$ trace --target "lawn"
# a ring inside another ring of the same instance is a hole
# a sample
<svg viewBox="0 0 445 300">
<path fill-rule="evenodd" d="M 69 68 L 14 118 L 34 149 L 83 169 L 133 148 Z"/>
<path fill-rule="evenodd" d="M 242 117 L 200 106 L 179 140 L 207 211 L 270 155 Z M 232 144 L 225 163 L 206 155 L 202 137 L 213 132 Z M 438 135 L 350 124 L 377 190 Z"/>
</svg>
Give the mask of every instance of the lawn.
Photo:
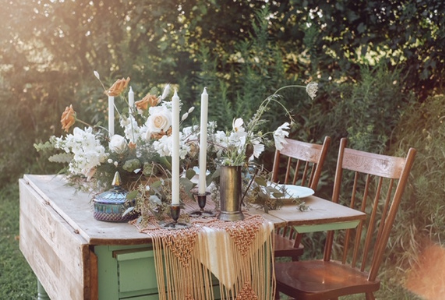
<svg viewBox="0 0 445 300">
<path fill-rule="evenodd" d="M 0 299 L 6 299 L 10 300 L 15 299 L 35 299 L 37 295 L 36 279 L 32 271 L 19 249 L 19 195 L 18 184 L 10 184 L 0 190 Z"/>
</svg>

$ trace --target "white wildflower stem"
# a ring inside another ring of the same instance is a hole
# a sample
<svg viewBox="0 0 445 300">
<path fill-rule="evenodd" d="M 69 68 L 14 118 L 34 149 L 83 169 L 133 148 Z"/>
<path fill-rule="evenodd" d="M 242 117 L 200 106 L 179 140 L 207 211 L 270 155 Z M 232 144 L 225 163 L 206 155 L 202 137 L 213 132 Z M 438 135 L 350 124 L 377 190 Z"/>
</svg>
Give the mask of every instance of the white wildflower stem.
<svg viewBox="0 0 445 300">
<path fill-rule="evenodd" d="M 95 127 L 81 120 L 76 118 L 76 122 L 77 121 L 89 127 Z"/>
<path fill-rule="evenodd" d="M 290 88 L 306 88 L 306 86 L 298 85 L 291 85 L 287 86 L 284 86 L 275 91 L 273 95 L 276 95 L 279 91 Z"/>
<path fill-rule="evenodd" d="M 94 125 L 94 126 L 88 123 L 81 120 L 76 117 L 76 122 L 80 122 L 82 124 L 86 125 L 87 127 L 96 128 L 100 128 L 105 130 L 108 131 L 108 129 L 102 126 Z"/>
<path fill-rule="evenodd" d="M 104 85 L 100 78 L 99 74 L 96 72 L 98 71 L 94 71 L 94 74 L 97 79 L 98 79 L 104 90 L 106 92 L 107 90 Z"/>
</svg>

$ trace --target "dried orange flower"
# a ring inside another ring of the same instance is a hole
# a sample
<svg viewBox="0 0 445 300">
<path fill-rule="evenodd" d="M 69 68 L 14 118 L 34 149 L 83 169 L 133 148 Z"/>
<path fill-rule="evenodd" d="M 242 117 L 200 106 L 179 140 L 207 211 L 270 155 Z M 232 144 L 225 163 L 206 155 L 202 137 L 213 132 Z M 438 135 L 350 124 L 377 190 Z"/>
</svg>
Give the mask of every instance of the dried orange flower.
<svg viewBox="0 0 445 300">
<path fill-rule="evenodd" d="M 62 129 L 63 129 L 67 132 L 69 131 L 70 127 L 74 124 L 76 120 L 75 115 L 76 114 L 71 104 L 68 108 L 67 106 L 65 110 L 62 114 L 61 119 Z"/>
<path fill-rule="evenodd" d="M 156 96 L 149 93 L 143 98 L 144 99 L 135 102 L 135 105 L 137 109 L 145 111 L 146 110 L 150 107 L 153 107 L 157 105 L 160 101 L 160 99 Z"/>
<path fill-rule="evenodd" d="M 130 79 L 128 76 L 127 79 L 122 78 L 122 79 L 117 80 L 110 88 L 110 89 L 105 92 L 108 96 L 117 96 L 121 94 L 125 89 L 127 87 L 130 80 Z"/>
<path fill-rule="evenodd" d="M 164 131 L 158 132 L 154 132 L 150 134 L 150 138 L 156 140 L 157 140 L 161 139 L 164 135 L 171 136 L 172 132 L 172 128 L 170 127 L 166 132 Z"/>
<path fill-rule="evenodd" d="M 135 143 L 131 142 L 130 141 L 128 145 L 129 149 L 135 150 L 133 149 L 137 149 L 136 148 L 137 145 Z"/>
</svg>

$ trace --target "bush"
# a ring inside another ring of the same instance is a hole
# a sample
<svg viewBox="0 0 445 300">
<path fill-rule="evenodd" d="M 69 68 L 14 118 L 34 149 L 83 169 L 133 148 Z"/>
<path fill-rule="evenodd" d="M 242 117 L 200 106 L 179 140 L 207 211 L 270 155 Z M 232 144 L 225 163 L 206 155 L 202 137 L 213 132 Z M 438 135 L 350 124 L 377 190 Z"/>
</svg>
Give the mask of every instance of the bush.
<svg viewBox="0 0 445 300">
<path fill-rule="evenodd" d="M 409 147 L 417 148 L 417 153 L 410 179 L 410 185 L 406 192 L 405 198 L 401 205 L 401 210 L 398 223 L 395 227 L 393 233 L 392 252 L 397 265 L 406 266 L 414 264 L 418 252 L 423 245 L 422 240 L 426 238 L 440 245 L 445 238 L 445 218 L 443 212 L 445 208 L 443 201 L 445 197 L 445 183 L 443 179 L 445 172 L 445 153 L 443 145 L 445 144 L 445 108 L 443 104 L 445 100 L 444 94 L 428 98 L 424 103 L 413 105 L 406 110 L 401 121 L 395 131 L 394 135 L 397 140 L 391 147 L 391 152 L 396 155 L 403 155 Z"/>
</svg>

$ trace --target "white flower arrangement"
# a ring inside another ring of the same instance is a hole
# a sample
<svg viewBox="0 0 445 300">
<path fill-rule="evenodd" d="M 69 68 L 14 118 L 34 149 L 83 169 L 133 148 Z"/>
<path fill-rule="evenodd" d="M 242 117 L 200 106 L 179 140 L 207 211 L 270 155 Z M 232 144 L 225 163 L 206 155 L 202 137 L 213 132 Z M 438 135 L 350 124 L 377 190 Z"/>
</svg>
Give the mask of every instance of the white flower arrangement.
<svg viewBox="0 0 445 300">
<path fill-rule="evenodd" d="M 258 158 L 265 149 L 265 143 L 268 142 L 268 135 L 273 135 L 276 148 L 280 151 L 286 142 L 284 138 L 289 136 L 290 125 L 293 121 L 289 111 L 280 102 L 278 92 L 286 88 L 300 87 L 304 87 L 309 96 L 313 99 L 316 95 L 318 87 L 318 83 L 311 83 L 306 86 L 297 86 L 295 85 L 282 87 L 273 94 L 265 99 L 260 105 L 252 119 L 246 124 L 242 118 L 234 119 L 232 125 L 232 131 L 227 133 L 219 131 L 212 132 L 210 138 L 213 142 L 217 156 L 222 159 L 222 165 L 240 166 L 244 165 L 254 158 Z M 273 132 L 262 133 L 261 131 L 257 131 L 259 126 L 267 121 L 261 118 L 271 102 L 275 102 L 283 108 L 291 123 L 285 122 Z M 215 126 L 209 126 L 209 128 L 215 128 Z"/>
<path fill-rule="evenodd" d="M 170 93 L 170 86 L 166 85 L 160 97 L 153 90 L 142 99 L 129 106 L 130 113 L 126 115 L 119 114 L 120 134 L 109 135 L 106 128 L 90 125 L 78 119 L 72 105 L 66 108 L 61 117 L 62 127 L 67 133 L 76 122 L 82 123 L 84 128 L 74 127 L 73 131 L 61 137 L 51 137 L 48 143 L 35 145 L 38 150 L 56 149 L 60 152 L 50 157 L 50 161 L 68 164 L 67 171 L 71 178 L 86 178 L 93 183 L 93 189 L 97 191 L 109 186 L 116 171 L 120 173 L 123 182 L 128 182 L 127 187 L 131 192 L 129 198 L 137 200 L 136 210 L 141 213 L 147 209 L 156 215 L 164 214 L 171 200 L 171 158 L 173 145 L 172 130 L 172 103 L 166 100 Z M 208 142 L 207 155 L 217 160 L 223 165 L 239 166 L 246 165 L 252 160 L 259 157 L 265 150 L 265 145 L 270 144 L 269 136 L 273 136 L 276 149 L 281 150 L 289 133 L 293 119 L 287 109 L 280 103 L 278 92 L 284 88 L 303 86 L 288 86 L 280 89 L 262 102 L 254 115 L 247 123 L 241 118 L 233 119 L 231 132 L 217 131 L 215 122 L 208 122 Z M 197 165 L 199 145 L 199 126 L 184 127 L 179 133 L 179 155 L 182 163 L 181 168 L 186 177 L 181 179 L 181 188 L 188 194 L 194 186 L 190 180 L 196 173 L 191 169 Z M 285 122 L 274 131 L 263 133 L 257 129 L 264 123 L 263 115 L 271 102 L 280 104 L 291 122 Z M 108 96 L 120 96 L 127 87 L 130 79 L 117 80 L 109 89 L 104 89 Z M 311 98 L 315 97 L 318 87 L 316 83 L 305 85 L 306 91 Z M 182 115 L 181 122 L 187 119 L 194 110 L 193 106 Z M 94 72 L 95 77 L 100 80 L 99 74 Z M 130 103 L 123 96 L 124 103 Z M 217 171 L 209 167 L 210 172 Z M 149 203 L 148 207 L 143 203 Z"/>
<path fill-rule="evenodd" d="M 51 156 L 49 160 L 55 162 L 68 163 L 67 171 L 71 178 L 78 178 L 85 177 L 92 182 L 95 189 L 104 188 L 110 185 L 115 172 L 118 170 L 124 182 L 132 183 L 137 181 L 142 176 L 170 176 L 170 158 L 172 151 L 172 138 L 171 134 L 172 118 L 172 107 L 171 102 L 166 100 L 170 93 L 170 86 L 166 85 L 161 96 L 157 96 L 153 89 L 142 99 L 129 108 L 130 112 L 128 116 L 119 113 L 119 123 L 122 134 L 114 134 L 110 138 L 106 128 L 90 125 L 78 119 L 72 105 L 66 108 L 61 119 L 62 127 L 67 133 L 77 121 L 85 127 L 74 127 L 72 132 L 60 137 L 52 136 L 45 147 L 64 151 Z M 192 160 L 196 154 L 194 149 L 198 149 L 198 126 L 183 128 L 180 134 L 180 156 L 182 160 Z M 110 89 L 104 89 L 106 94 L 123 98 L 123 103 L 128 104 L 127 100 L 122 95 L 127 86 L 130 78 L 117 80 Z M 182 115 L 183 122 L 193 111 L 193 106 Z M 38 150 L 43 148 L 42 144 L 35 146 Z M 99 74 L 94 72 L 95 77 L 100 80 Z"/>
<path fill-rule="evenodd" d="M 69 134 L 64 138 L 53 137 L 51 141 L 56 149 L 61 149 L 68 153 L 72 153 L 72 159 L 69 164 L 69 172 L 76 174 L 82 174 L 90 178 L 94 173 L 95 168 L 105 162 L 108 156 L 105 149 L 97 138 L 97 135 L 93 134 L 91 126 L 83 130 L 77 127 L 73 129 L 73 134 Z"/>
</svg>

